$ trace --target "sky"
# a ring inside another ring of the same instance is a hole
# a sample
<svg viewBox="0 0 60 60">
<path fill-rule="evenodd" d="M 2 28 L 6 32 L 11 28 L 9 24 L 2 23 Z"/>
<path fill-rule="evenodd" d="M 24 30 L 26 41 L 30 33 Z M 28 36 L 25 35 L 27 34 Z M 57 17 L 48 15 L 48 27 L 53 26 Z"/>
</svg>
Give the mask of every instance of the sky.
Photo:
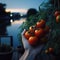
<svg viewBox="0 0 60 60">
<path fill-rule="evenodd" d="M 9 10 L 12 11 L 18 11 L 23 12 L 27 12 L 27 9 L 32 8 L 38 9 L 39 5 L 45 0 L 0 0 L 0 3 L 4 3 L 8 6 L 6 6 L 6 10 L 9 11 Z"/>
</svg>

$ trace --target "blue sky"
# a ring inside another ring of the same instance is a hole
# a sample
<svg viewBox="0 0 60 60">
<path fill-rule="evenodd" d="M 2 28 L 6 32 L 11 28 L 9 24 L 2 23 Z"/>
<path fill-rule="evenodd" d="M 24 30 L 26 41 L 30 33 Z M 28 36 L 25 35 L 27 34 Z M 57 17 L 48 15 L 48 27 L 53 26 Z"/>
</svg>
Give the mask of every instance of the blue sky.
<svg viewBox="0 0 60 60">
<path fill-rule="evenodd" d="M 5 3 L 7 4 L 7 8 L 23 8 L 27 9 L 32 8 L 37 8 L 38 10 L 38 7 L 41 3 L 43 0 L 0 0 L 0 2 Z"/>
<path fill-rule="evenodd" d="M 0 3 L 5 3 L 7 5 L 6 8 L 8 11 L 12 11 L 12 12 L 15 11 L 26 12 L 28 10 L 26 9 L 33 8 L 38 9 L 39 5 L 44 1 L 47 1 L 45 0 L 0 0 Z M 8 10 L 8 9 L 9 9 L 10 10 Z"/>
</svg>

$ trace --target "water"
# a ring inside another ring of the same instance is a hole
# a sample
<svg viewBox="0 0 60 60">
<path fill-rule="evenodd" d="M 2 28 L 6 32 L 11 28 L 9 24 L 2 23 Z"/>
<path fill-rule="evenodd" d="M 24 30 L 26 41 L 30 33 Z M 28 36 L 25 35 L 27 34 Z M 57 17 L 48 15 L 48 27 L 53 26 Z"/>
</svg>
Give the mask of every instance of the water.
<svg viewBox="0 0 60 60">
<path fill-rule="evenodd" d="M 15 20 L 13 23 L 11 19 L 11 25 L 7 26 L 6 28 L 6 32 L 8 35 L 9 36 L 13 36 L 13 47 L 17 47 L 19 45 L 19 41 L 18 37 L 19 29 L 20 25 L 27 19 L 24 18 L 19 19 L 21 20 Z"/>
</svg>

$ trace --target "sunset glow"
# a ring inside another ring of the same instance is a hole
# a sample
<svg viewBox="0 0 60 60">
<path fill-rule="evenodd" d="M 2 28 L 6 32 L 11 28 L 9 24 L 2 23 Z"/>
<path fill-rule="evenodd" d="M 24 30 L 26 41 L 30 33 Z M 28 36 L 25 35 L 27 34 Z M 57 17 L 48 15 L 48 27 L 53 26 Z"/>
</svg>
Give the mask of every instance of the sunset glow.
<svg viewBox="0 0 60 60">
<path fill-rule="evenodd" d="M 27 11 L 27 9 L 6 9 L 6 13 L 7 12 L 11 11 L 9 12 L 15 12 L 26 13 Z"/>
</svg>

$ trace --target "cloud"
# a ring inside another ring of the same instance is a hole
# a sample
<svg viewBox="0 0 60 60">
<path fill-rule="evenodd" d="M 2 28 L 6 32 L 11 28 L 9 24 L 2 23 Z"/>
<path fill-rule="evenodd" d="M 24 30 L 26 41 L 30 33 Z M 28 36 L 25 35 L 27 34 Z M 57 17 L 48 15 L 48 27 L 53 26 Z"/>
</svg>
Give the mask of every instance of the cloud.
<svg viewBox="0 0 60 60">
<path fill-rule="evenodd" d="M 27 9 L 6 9 L 6 12 L 10 12 L 8 11 L 13 12 L 18 12 L 23 13 L 27 13 Z"/>
</svg>

